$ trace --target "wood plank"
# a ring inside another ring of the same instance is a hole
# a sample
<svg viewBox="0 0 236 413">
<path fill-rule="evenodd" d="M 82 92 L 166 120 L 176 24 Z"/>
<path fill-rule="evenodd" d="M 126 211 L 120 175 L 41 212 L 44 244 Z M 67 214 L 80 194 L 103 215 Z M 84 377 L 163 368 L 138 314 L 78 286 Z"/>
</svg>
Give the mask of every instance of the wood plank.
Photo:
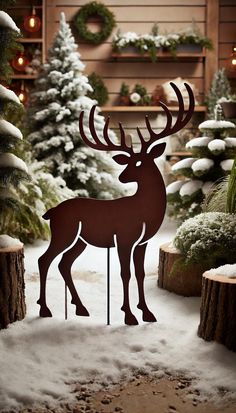
<svg viewBox="0 0 236 413">
<path fill-rule="evenodd" d="M 124 5 L 126 6 L 120 7 L 114 6 L 110 6 L 109 9 L 115 16 L 117 23 L 130 21 L 137 22 L 153 22 L 153 20 L 160 22 L 192 22 L 193 15 L 196 22 L 205 22 L 205 7 L 200 6 L 190 7 L 183 7 L 173 6 L 171 7 L 167 5 L 163 6 L 156 4 L 150 7 L 142 5 L 138 5 L 132 6 L 129 4 Z M 76 6 L 60 6 L 56 8 L 56 20 L 59 20 L 61 12 L 65 12 L 67 21 L 71 21 L 79 10 L 81 3 Z"/>
<path fill-rule="evenodd" d="M 156 63 L 144 62 L 139 62 L 139 64 L 133 64 L 131 69 L 130 63 L 125 63 L 121 62 L 118 64 L 110 62 L 92 61 L 88 61 L 86 65 L 86 72 L 90 73 L 94 71 L 101 76 L 105 77 L 124 78 L 130 78 L 135 79 L 141 77 L 149 77 L 156 78 L 158 72 L 159 77 L 164 77 L 167 75 L 171 78 L 179 77 L 180 73 L 182 78 L 189 76 L 198 78 L 203 77 L 203 63 L 187 62 L 182 63 L 178 61 L 172 62 L 160 62 Z"/>
<path fill-rule="evenodd" d="M 236 3 L 232 6 L 220 7 L 220 22 L 231 22 L 236 20 Z"/>
<path fill-rule="evenodd" d="M 219 46 L 219 58 L 223 58 L 225 59 L 229 58 L 232 52 L 233 47 L 235 44 L 235 42 L 231 42 L 233 43 L 220 43 Z"/>
<path fill-rule="evenodd" d="M 236 35 L 236 23 L 235 25 L 236 20 L 236 18 L 234 23 L 220 23 L 219 28 L 219 41 L 222 42 L 230 42 L 234 41 L 235 43 Z"/>
<path fill-rule="evenodd" d="M 219 36 L 218 31 L 219 23 L 218 25 L 219 19 L 219 0 L 207 0 L 207 13 L 206 17 L 207 35 L 212 41 L 214 46 L 214 51 L 206 51 L 206 59 L 205 66 L 206 64 L 205 79 L 205 88 L 206 94 L 209 89 L 215 72 L 216 72 L 218 65 L 218 46 Z"/>
<path fill-rule="evenodd" d="M 168 5 L 170 6 L 177 5 L 181 7 L 182 6 L 186 6 L 190 7 L 195 6 L 205 6 L 206 2 L 206 0 L 147 0 L 146 4 L 147 8 L 149 6 L 156 6 L 157 4 L 160 6 L 164 6 Z M 106 6 L 116 6 L 125 7 L 127 4 L 127 0 L 106 0 L 105 2 Z M 57 6 L 78 6 L 78 0 L 57 0 Z M 143 4 L 143 0 L 128 0 L 129 5 L 138 6 L 142 6 Z M 80 0 L 79 3 L 81 5 L 88 3 L 88 0 Z M 52 1 L 48 0 L 48 6 L 51 6 L 50 2 Z"/>
<path fill-rule="evenodd" d="M 118 93 L 116 94 L 109 93 L 108 95 L 109 99 L 107 103 L 109 105 L 119 105 L 119 95 Z M 199 94 L 198 96 L 197 94 L 197 101 L 199 104 L 203 102 L 204 100 L 204 96 L 203 94 Z"/>
<path fill-rule="evenodd" d="M 104 106 L 102 107 L 101 108 L 102 112 L 148 112 L 152 112 L 156 113 L 163 112 L 163 108 L 159 106 Z M 206 106 L 195 106 L 195 112 L 205 112 L 206 110 Z M 172 112 L 177 112 L 178 110 L 178 106 L 168 106 L 169 110 Z"/>
</svg>

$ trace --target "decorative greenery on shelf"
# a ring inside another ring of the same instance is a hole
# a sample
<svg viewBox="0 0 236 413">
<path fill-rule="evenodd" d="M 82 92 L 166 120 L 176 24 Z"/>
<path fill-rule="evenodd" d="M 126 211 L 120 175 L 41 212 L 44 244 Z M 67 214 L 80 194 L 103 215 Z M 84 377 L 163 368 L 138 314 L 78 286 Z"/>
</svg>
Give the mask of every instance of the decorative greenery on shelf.
<svg viewBox="0 0 236 413">
<path fill-rule="evenodd" d="M 88 76 L 89 82 L 93 89 L 93 92 L 88 92 L 88 94 L 87 94 L 91 99 L 95 99 L 97 101 L 98 105 L 103 106 L 108 100 L 108 90 L 103 81 L 101 77 L 94 72 L 90 75 Z"/>
<path fill-rule="evenodd" d="M 156 61 L 157 57 L 157 52 L 162 48 L 167 51 L 168 51 L 174 56 L 176 56 L 178 45 L 188 44 L 197 45 L 211 50 L 213 47 L 211 39 L 202 35 L 199 31 L 194 22 L 193 22 L 192 26 L 188 28 L 177 33 L 163 34 L 163 35 L 158 33 L 158 27 L 156 23 L 152 29 L 151 34 L 146 34 L 140 35 L 134 32 L 128 32 L 122 35 L 119 30 L 113 39 L 112 46 L 114 52 L 121 53 L 127 46 L 131 46 L 136 49 L 137 53 L 142 54 L 148 53 L 152 61 Z"/>
<path fill-rule="evenodd" d="M 104 4 L 93 1 L 81 7 L 79 11 L 76 15 L 74 19 L 74 24 L 76 28 L 81 39 L 89 43 L 94 44 L 99 44 L 106 40 L 110 35 L 116 24 L 114 15 Z M 98 17 L 102 23 L 101 30 L 97 32 L 93 32 L 88 29 L 87 25 L 88 21 L 92 17 Z"/>
<path fill-rule="evenodd" d="M 130 95 L 130 100 L 133 105 L 144 106 L 149 106 L 151 103 L 151 98 L 147 93 L 147 91 L 145 87 L 140 84 L 136 84 L 131 94 Z"/>
</svg>

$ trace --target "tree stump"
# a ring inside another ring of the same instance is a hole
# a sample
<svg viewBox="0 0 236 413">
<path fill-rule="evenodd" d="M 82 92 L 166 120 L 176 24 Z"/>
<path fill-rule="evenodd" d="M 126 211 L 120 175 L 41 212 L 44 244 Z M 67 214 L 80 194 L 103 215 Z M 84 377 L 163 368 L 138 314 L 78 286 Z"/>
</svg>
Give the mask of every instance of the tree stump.
<svg viewBox="0 0 236 413">
<path fill-rule="evenodd" d="M 203 271 L 201 266 L 194 265 L 186 265 L 184 262 L 184 258 L 182 254 L 174 247 L 170 243 L 166 243 L 160 247 L 159 257 L 158 280 L 158 287 L 162 288 L 180 295 L 187 296 L 201 296 L 202 276 Z"/>
<path fill-rule="evenodd" d="M 24 252 L 22 246 L 13 246 L 15 247 L 3 248 L 0 249 L 0 329 L 6 328 L 8 324 L 24 318 L 26 312 L 25 295 L 24 291 L 25 287 L 24 280 Z"/>
<path fill-rule="evenodd" d="M 215 341 L 225 345 L 228 349 L 236 351 L 236 276 L 231 278 L 225 275 L 214 275 L 211 273 L 206 271 L 203 275 L 202 298 L 200 312 L 200 323 L 198 329 L 198 336 L 208 341 L 214 340 Z"/>
</svg>

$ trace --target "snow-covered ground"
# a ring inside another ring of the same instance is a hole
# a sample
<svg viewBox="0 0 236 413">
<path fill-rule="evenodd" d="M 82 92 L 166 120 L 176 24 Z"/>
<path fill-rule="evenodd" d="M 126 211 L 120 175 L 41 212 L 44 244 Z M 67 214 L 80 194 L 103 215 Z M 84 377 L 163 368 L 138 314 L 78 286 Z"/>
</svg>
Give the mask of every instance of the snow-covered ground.
<svg viewBox="0 0 236 413">
<path fill-rule="evenodd" d="M 123 314 L 120 310 L 123 296 L 119 270 L 119 264 L 114 250 L 111 255 L 111 326 L 106 326 L 106 251 L 89 247 L 75 263 L 72 270 L 77 290 L 83 302 L 90 312 L 90 318 L 75 317 L 75 308 L 68 299 L 68 320 L 64 321 L 64 284 L 57 267 L 59 259 L 52 264 L 48 279 L 47 293 L 49 306 L 53 313 L 53 319 L 40 319 L 38 315 L 39 307 L 36 303 L 39 293 L 39 279 L 37 265 L 38 258 L 47 248 L 47 242 L 40 242 L 25 249 L 27 316 L 24 321 L 13 324 L 6 330 L 0 332 L 0 363 L 1 367 L 0 386 L 0 409 L 17 408 L 24 405 L 43 402 L 52 403 L 65 400 L 69 401 L 73 399 L 73 384 L 94 381 L 96 388 L 105 383 L 112 384 L 123 378 L 130 378 L 136 369 L 159 376 L 165 371 L 182 373 L 194 378 L 194 385 L 214 397 L 219 387 L 227 388 L 236 393 L 236 355 L 219 344 L 206 342 L 196 336 L 199 319 L 200 298 L 184 298 L 157 288 L 158 246 L 172 239 L 175 232 L 174 226 L 167 222 L 162 227 L 158 235 L 150 243 L 146 258 L 146 298 L 149 306 L 159 322 L 151 324 L 141 322 L 141 312 L 136 307 L 137 303 L 136 284 L 133 276 L 130 287 L 132 309 L 141 325 L 131 327 L 123 325 Z"/>
</svg>

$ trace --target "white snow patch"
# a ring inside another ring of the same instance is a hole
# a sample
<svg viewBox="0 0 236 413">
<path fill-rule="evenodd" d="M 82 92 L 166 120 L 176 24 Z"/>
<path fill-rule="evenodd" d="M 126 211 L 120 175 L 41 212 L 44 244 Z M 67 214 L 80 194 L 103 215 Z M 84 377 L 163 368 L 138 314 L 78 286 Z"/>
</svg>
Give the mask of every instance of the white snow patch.
<svg viewBox="0 0 236 413">
<path fill-rule="evenodd" d="M 171 183 L 166 187 L 166 191 L 167 195 L 169 194 L 173 194 L 179 192 L 180 189 L 185 182 L 186 181 L 176 181 Z"/>
<path fill-rule="evenodd" d="M 236 264 L 227 264 L 222 266 L 221 266 L 217 268 L 213 268 L 207 271 L 209 274 L 214 275 L 222 275 L 229 278 L 236 278 Z"/>
<path fill-rule="evenodd" d="M 122 284 L 119 273 L 119 263 L 115 249 L 111 249 L 111 326 L 106 326 L 106 250 L 88 247 L 71 268 L 77 291 L 90 313 L 90 318 L 75 317 L 75 308 L 68 299 L 68 321 L 64 321 L 64 283 L 57 268 L 59 259 L 54 261 L 49 271 L 47 290 L 48 303 L 53 313 L 53 319 L 39 319 L 37 302 L 39 291 L 39 280 L 37 260 L 46 250 L 48 242 L 41 242 L 25 248 L 27 316 L 25 320 L 10 325 L 8 329 L 0 332 L 1 371 L 5 371 L 0 378 L 0 408 L 6 410 L 23 408 L 28 404 L 46 403 L 50 404 L 73 401 L 76 393 L 72 393 L 74 385 L 88 383 L 93 379 L 97 388 L 104 383 L 113 384 L 122 378 L 131 377 L 136 369 L 149 373 L 160 375 L 162 371 L 179 372 L 193 378 L 195 387 L 216 398 L 218 387 L 222 386 L 236 393 L 236 354 L 228 350 L 223 346 L 213 342 L 209 343 L 196 336 L 199 320 L 200 298 L 187 298 L 175 295 L 157 287 L 158 246 L 169 241 L 175 236 L 176 228 L 169 223 L 163 225 L 158 234 L 148 245 L 146 260 L 145 292 L 148 305 L 158 319 L 157 323 L 142 323 L 140 311 L 136 308 L 138 297 L 135 277 L 132 272 L 130 284 L 130 295 L 131 307 L 140 322 L 139 326 L 131 327 L 123 325 L 123 314 L 120 310 L 123 298 Z"/>
<path fill-rule="evenodd" d="M 215 139 L 211 141 L 208 145 L 209 150 L 212 152 L 223 152 L 225 150 L 226 144 L 223 140 L 219 139 Z"/>
<path fill-rule="evenodd" d="M 0 235 L 0 248 L 7 248 L 19 246 L 19 247 L 23 246 L 22 242 L 17 239 L 5 234 L 1 234 L 3 235 Z"/>
<path fill-rule="evenodd" d="M 3 135 L 9 136 L 13 137 L 17 139 L 23 139 L 23 136 L 20 130 L 11 123 L 3 119 L 0 119 L 0 134 Z"/>
<path fill-rule="evenodd" d="M 205 137 L 200 137 L 191 139 L 188 143 L 187 141 L 186 147 L 187 149 L 191 149 L 195 147 L 207 147 L 207 146 L 212 139 L 212 138 L 207 137 L 203 136 Z"/>
<path fill-rule="evenodd" d="M 190 196 L 194 193 L 201 189 L 203 182 L 199 180 L 192 180 L 187 182 L 181 187 L 180 191 L 180 195 L 183 197 L 186 196 Z"/>
<path fill-rule="evenodd" d="M 0 27 L 4 27 L 6 28 L 17 32 L 20 33 L 20 29 L 18 28 L 13 20 L 6 12 L 2 11 L 0 11 Z"/>
<path fill-rule="evenodd" d="M 208 181 L 204 183 L 202 187 L 202 191 L 204 195 L 206 195 L 212 187 L 213 183 L 212 181 Z"/>
<path fill-rule="evenodd" d="M 191 167 L 194 173 L 200 171 L 207 171 L 214 166 L 214 161 L 210 159 L 206 158 L 202 158 L 197 160 L 192 164 L 192 167 Z"/>
<path fill-rule="evenodd" d="M 190 168 L 195 160 L 197 159 L 195 158 L 187 158 L 183 159 L 172 166 L 172 171 L 177 171 L 181 169 Z"/>
<path fill-rule="evenodd" d="M 18 169 L 24 171 L 24 172 L 28 172 L 28 170 L 27 166 L 24 161 L 13 154 L 11 153 L 1 153 L 0 156 L 0 167 L 9 167 Z"/>
<path fill-rule="evenodd" d="M 236 147 L 236 137 L 229 137 L 225 138 L 225 141 L 226 147 Z"/>
<path fill-rule="evenodd" d="M 2 85 L 0 85 L 0 100 L 5 100 L 10 102 L 10 101 L 18 104 L 22 104 L 21 103 L 17 95 L 11 90 L 7 88 Z"/>
<path fill-rule="evenodd" d="M 213 129 L 211 130 L 218 129 L 233 129 L 235 128 L 235 124 L 229 121 L 221 120 L 206 120 L 199 125 L 199 129 L 202 130 Z"/>
<path fill-rule="evenodd" d="M 233 159 L 227 159 L 220 162 L 220 164 L 221 168 L 225 171 L 230 171 L 232 168 L 234 161 Z"/>
</svg>

